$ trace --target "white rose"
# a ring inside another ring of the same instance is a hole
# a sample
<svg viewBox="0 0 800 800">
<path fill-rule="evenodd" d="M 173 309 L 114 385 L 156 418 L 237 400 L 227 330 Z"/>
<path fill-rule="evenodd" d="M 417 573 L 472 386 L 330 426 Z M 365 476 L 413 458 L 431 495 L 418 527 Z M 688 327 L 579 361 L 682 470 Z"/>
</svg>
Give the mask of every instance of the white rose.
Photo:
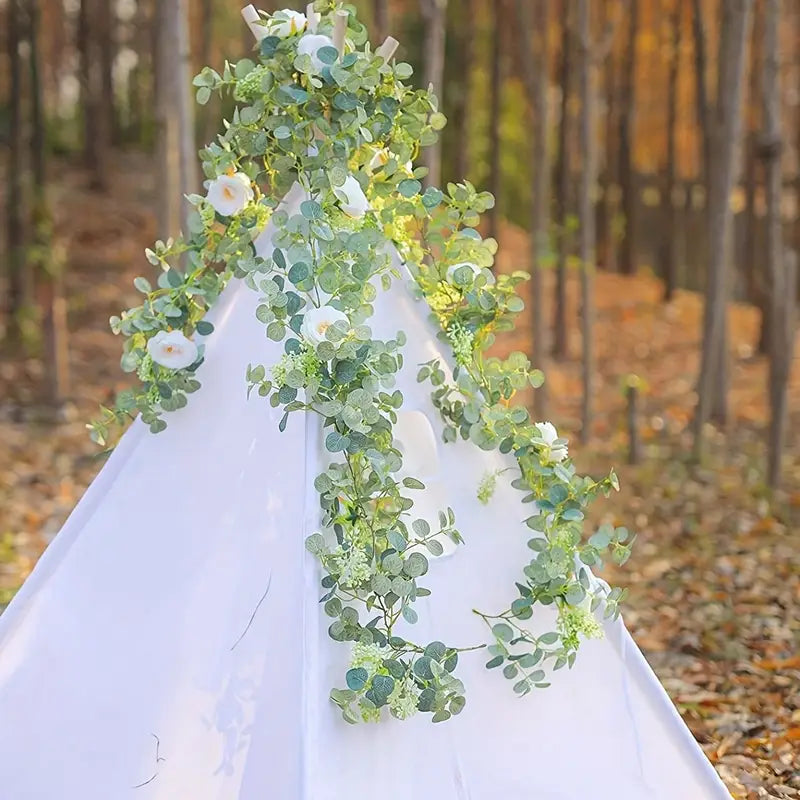
<svg viewBox="0 0 800 800">
<path fill-rule="evenodd" d="M 343 185 L 339 187 L 335 187 L 334 192 L 339 200 L 340 206 L 345 213 L 354 218 L 361 218 L 369 209 L 368 201 L 357 179 L 351 175 L 347 177 Z"/>
<path fill-rule="evenodd" d="M 245 173 L 238 172 L 231 175 L 223 175 L 209 182 L 207 193 L 207 199 L 216 211 L 223 216 L 229 216 L 240 213 L 253 199 L 254 195 L 250 179 Z"/>
<path fill-rule="evenodd" d="M 344 313 L 328 305 L 324 305 L 310 310 L 305 314 L 300 332 L 305 341 L 315 347 L 326 340 L 326 331 L 333 324 L 337 322 L 350 322 Z"/>
<path fill-rule="evenodd" d="M 191 365 L 197 360 L 198 352 L 198 346 L 186 337 L 181 331 L 160 331 L 147 342 L 147 350 L 154 362 L 164 367 L 175 370 L 186 368 Z"/>
<path fill-rule="evenodd" d="M 403 465 L 400 473 L 402 477 L 413 477 L 423 480 L 429 480 L 440 471 L 437 441 L 433 428 L 426 414 L 418 410 L 411 410 L 397 412 L 397 421 L 393 427 L 394 440 L 393 445 L 403 456 Z"/>
<path fill-rule="evenodd" d="M 268 35 L 285 38 L 305 30 L 307 23 L 307 19 L 304 14 L 290 9 L 282 9 L 267 21 L 266 27 Z"/>
<path fill-rule="evenodd" d="M 549 422 L 540 422 L 536 424 L 542 438 L 550 449 L 550 456 L 553 461 L 558 462 L 565 460 L 568 456 L 568 448 L 566 444 L 554 444 L 559 438 L 558 432 L 553 424 Z"/>
<path fill-rule="evenodd" d="M 330 37 L 320 34 L 307 34 L 302 37 L 298 43 L 297 48 L 298 55 L 309 55 L 313 66 L 317 71 L 321 70 L 327 65 L 319 59 L 318 54 L 319 50 L 325 47 L 333 47 L 335 50 L 335 45 Z"/>
</svg>

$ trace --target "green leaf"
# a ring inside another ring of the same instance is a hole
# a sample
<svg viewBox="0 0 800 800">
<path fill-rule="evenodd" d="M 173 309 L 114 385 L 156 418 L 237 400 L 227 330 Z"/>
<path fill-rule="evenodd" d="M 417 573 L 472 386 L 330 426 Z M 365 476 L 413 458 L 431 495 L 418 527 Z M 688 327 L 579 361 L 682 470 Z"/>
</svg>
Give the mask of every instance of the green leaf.
<svg viewBox="0 0 800 800">
<path fill-rule="evenodd" d="M 398 183 L 398 190 L 402 196 L 409 198 L 413 197 L 421 191 L 422 185 L 420 181 L 413 179 L 404 179 Z"/>
<path fill-rule="evenodd" d="M 292 137 L 292 132 L 290 128 L 284 125 L 281 125 L 275 129 L 274 133 L 275 137 L 279 140 L 284 140 Z"/>
<path fill-rule="evenodd" d="M 196 101 L 200 106 L 207 104 L 211 97 L 211 88 L 204 86 L 197 89 L 196 96 Z"/>
<path fill-rule="evenodd" d="M 326 449 L 330 452 L 340 452 L 346 450 L 350 443 L 350 438 L 335 431 L 328 434 L 325 441 Z"/>
<path fill-rule="evenodd" d="M 136 289 L 142 293 L 147 294 L 152 292 L 152 287 L 149 281 L 145 278 L 140 276 L 140 277 L 135 278 L 133 284 Z"/>
<path fill-rule="evenodd" d="M 195 327 L 198 334 L 205 336 L 210 335 L 214 330 L 213 324 L 205 320 L 201 320 L 197 322 Z"/>
<path fill-rule="evenodd" d="M 513 638 L 513 630 L 507 623 L 497 623 L 492 627 L 492 631 L 495 637 L 501 641 L 508 642 Z"/>
<path fill-rule="evenodd" d="M 322 218 L 324 216 L 322 207 L 315 200 L 307 200 L 302 202 L 300 208 L 302 215 L 309 220 Z"/>
<path fill-rule="evenodd" d="M 348 688 L 354 691 L 360 691 L 366 686 L 369 676 L 367 670 L 363 668 L 356 668 L 354 669 L 350 669 L 346 674 L 346 681 Z"/>
<path fill-rule="evenodd" d="M 330 65 L 336 62 L 339 56 L 339 54 L 336 48 L 331 46 L 325 46 L 316 51 L 316 56 L 319 61 L 326 65 Z"/>
<path fill-rule="evenodd" d="M 405 80 L 409 78 L 413 75 L 413 69 L 411 65 L 405 62 L 400 62 L 395 64 L 394 71 L 396 77 L 401 80 Z"/>
<path fill-rule="evenodd" d="M 485 665 L 486 669 L 493 669 L 498 667 L 503 664 L 505 658 L 501 655 L 497 655 L 488 661 Z"/>
</svg>

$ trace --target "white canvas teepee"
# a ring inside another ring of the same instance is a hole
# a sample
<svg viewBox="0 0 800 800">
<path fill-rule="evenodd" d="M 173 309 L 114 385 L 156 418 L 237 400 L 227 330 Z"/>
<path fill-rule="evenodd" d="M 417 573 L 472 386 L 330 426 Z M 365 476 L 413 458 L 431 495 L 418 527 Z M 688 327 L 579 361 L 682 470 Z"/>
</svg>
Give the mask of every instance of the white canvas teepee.
<svg viewBox="0 0 800 800">
<path fill-rule="evenodd" d="M 729 796 L 620 621 L 607 624 L 605 639 L 584 643 L 575 668 L 558 673 L 551 687 L 519 699 L 498 675 L 485 671 L 482 652 L 463 654 L 459 670 L 467 686 L 468 703 L 462 715 L 438 726 L 423 718 L 349 727 L 327 697 L 346 667 L 346 649 L 330 641 L 318 603 L 319 577 L 315 560 L 304 548 L 304 537 L 319 527 L 318 499 L 311 484 L 324 459 L 316 424 L 294 415 L 284 433 L 278 432 L 279 413 L 260 398 L 246 399 L 242 378 L 248 363 L 275 363 L 282 345 L 267 340 L 255 315 L 258 295 L 234 280 L 211 313 L 217 330 L 208 340 L 202 390 L 157 437 L 135 422 L 0 621 L 0 796 L 6 800 L 337 800 L 352 798 L 471 800 L 703 800 Z M 471 608 L 505 608 L 527 545 L 518 493 L 502 482 L 488 507 L 478 502 L 474 489 L 485 471 L 506 465 L 505 458 L 459 441 L 427 453 L 433 503 L 452 505 L 467 543 L 455 556 L 435 560 L 425 581 L 433 595 L 419 601 L 421 635 L 461 644 L 485 640 L 485 629 Z M 415 381 L 416 364 L 442 355 L 423 306 L 398 282 L 375 303 L 374 334 L 388 338 L 401 329 L 410 333 L 399 383 L 409 409 L 424 413 L 427 425 L 439 429 L 426 389 Z M 298 204 L 300 191 L 292 191 L 286 204 Z"/>
</svg>

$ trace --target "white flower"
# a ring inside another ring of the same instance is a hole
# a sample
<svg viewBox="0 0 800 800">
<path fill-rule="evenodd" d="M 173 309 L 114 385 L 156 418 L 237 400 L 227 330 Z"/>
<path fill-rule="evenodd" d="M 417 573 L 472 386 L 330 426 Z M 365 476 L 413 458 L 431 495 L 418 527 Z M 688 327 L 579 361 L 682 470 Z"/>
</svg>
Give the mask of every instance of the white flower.
<svg viewBox="0 0 800 800">
<path fill-rule="evenodd" d="M 325 47 L 333 47 L 335 50 L 335 45 L 330 37 L 320 34 L 307 34 L 302 37 L 298 43 L 297 48 L 298 55 L 309 55 L 313 66 L 318 71 L 323 69 L 327 65 L 319 59 L 318 54 L 319 50 Z"/>
<path fill-rule="evenodd" d="M 347 316 L 342 312 L 330 306 L 326 305 L 318 308 L 311 309 L 305 314 L 301 329 L 301 334 L 307 343 L 315 347 L 326 340 L 326 331 L 333 324 L 337 322 L 349 322 Z"/>
<path fill-rule="evenodd" d="M 335 188 L 334 191 L 340 203 L 340 206 L 345 213 L 351 217 L 356 218 L 363 217 L 369 208 L 368 200 L 356 178 L 351 175 L 347 177 L 343 185 Z"/>
<path fill-rule="evenodd" d="M 549 422 L 540 422 L 535 424 L 539 430 L 541 437 L 550 449 L 550 458 L 555 462 L 560 462 L 565 460 L 568 456 L 568 448 L 566 444 L 554 444 L 559 438 L 558 432 L 553 424 Z"/>
<path fill-rule="evenodd" d="M 269 35 L 281 38 L 285 38 L 305 30 L 307 23 L 307 19 L 304 14 L 290 9 L 282 9 L 267 21 L 266 28 Z"/>
<path fill-rule="evenodd" d="M 223 216 L 230 216 L 240 212 L 253 200 L 254 194 L 249 177 L 245 173 L 238 172 L 231 175 L 223 175 L 209 182 L 207 193 L 207 199 L 216 211 Z"/>
<path fill-rule="evenodd" d="M 175 370 L 182 369 L 191 365 L 197 360 L 198 352 L 197 345 L 186 337 L 181 331 L 160 331 L 147 342 L 147 350 L 154 362 L 164 367 Z"/>
<path fill-rule="evenodd" d="M 439 456 L 436 436 L 430 421 L 424 412 L 417 410 L 407 410 L 397 412 L 397 421 L 393 427 L 393 445 L 403 456 L 403 465 L 400 473 L 401 477 L 414 477 L 424 481 L 433 477 L 440 471 Z"/>
</svg>

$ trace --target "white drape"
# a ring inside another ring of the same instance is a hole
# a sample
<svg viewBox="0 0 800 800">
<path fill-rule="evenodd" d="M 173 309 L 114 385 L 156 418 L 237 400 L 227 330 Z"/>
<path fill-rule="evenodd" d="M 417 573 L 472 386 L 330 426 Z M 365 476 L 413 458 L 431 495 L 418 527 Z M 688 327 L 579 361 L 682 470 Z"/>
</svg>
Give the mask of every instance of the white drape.
<svg viewBox="0 0 800 800">
<path fill-rule="evenodd" d="M 343 684 L 348 648 L 328 639 L 315 561 L 304 549 L 304 538 L 320 524 L 312 480 L 325 463 L 316 421 L 293 415 L 284 434 L 278 431 L 279 414 L 260 398 L 246 399 L 244 374 L 248 363 L 273 364 L 283 347 L 267 339 L 255 315 L 258 294 L 233 281 L 210 316 L 216 324 L 200 374 L 203 386 L 185 409 L 170 416 L 167 432 L 153 436 L 135 422 L 0 621 L 0 797 L 6 800 L 330 800 L 377 797 L 387 800 L 579 800 L 698 800 L 729 797 L 621 622 L 607 625 L 605 640 L 585 642 L 574 670 L 558 672 L 551 687 L 518 700 L 500 674 L 484 670 L 485 652 L 465 654 L 459 666 L 469 701 L 461 717 L 436 726 L 423 714 L 409 721 L 348 727 L 327 697 L 331 686 Z M 476 488 L 485 471 L 508 465 L 504 457 L 460 443 L 438 446 L 438 471 L 429 478 L 428 510 L 451 504 L 467 543 L 455 555 L 436 560 L 424 581 L 433 594 L 421 602 L 414 638 L 466 645 L 486 640 L 487 631 L 471 609 L 498 611 L 507 607 L 527 549 L 520 495 L 502 479 L 488 507 L 476 501 Z M 409 336 L 400 383 L 408 408 L 424 413 L 438 432 L 437 416 L 415 378 L 418 363 L 442 355 L 423 306 L 398 282 L 378 300 L 372 324 L 376 336 L 391 337 L 402 328 Z"/>
</svg>

